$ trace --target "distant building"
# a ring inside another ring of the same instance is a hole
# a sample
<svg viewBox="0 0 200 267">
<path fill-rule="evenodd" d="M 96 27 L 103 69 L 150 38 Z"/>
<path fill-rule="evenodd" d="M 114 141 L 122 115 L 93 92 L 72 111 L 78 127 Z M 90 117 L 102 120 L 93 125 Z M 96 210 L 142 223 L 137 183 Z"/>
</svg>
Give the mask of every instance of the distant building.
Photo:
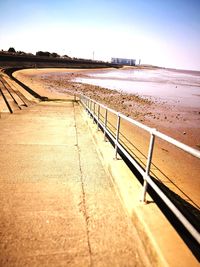
<svg viewBox="0 0 200 267">
<path fill-rule="evenodd" d="M 127 65 L 131 66 L 135 66 L 136 64 L 136 60 L 134 59 L 118 58 L 111 58 L 111 63 L 116 64 Z"/>
</svg>

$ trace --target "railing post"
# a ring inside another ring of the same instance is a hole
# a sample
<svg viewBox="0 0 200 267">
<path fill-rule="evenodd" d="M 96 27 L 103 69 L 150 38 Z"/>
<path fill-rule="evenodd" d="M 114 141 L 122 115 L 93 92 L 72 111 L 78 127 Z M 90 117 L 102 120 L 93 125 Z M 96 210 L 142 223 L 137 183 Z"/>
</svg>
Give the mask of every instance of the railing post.
<svg viewBox="0 0 200 267">
<path fill-rule="evenodd" d="M 92 99 L 90 99 L 90 105 L 89 109 L 90 117 L 92 117 Z"/>
<path fill-rule="evenodd" d="M 98 105 L 98 109 L 97 120 L 97 132 L 99 129 L 99 124 L 100 110 L 100 105 Z"/>
<path fill-rule="evenodd" d="M 105 111 L 104 125 L 104 141 L 106 141 L 106 134 L 107 120 L 107 108 Z"/>
<path fill-rule="evenodd" d="M 90 99 L 88 99 L 88 114 L 90 114 Z"/>
<path fill-rule="evenodd" d="M 152 160 L 154 145 L 155 138 L 154 131 L 157 131 L 154 129 L 153 128 L 151 133 L 149 146 L 147 162 L 145 174 L 143 178 L 144 179 L 143 190 L 142 197 L 141 201 L 145 203 L 146 203 L 146 195 L 148 184 L 146 178 L 148 176 L 149 176 L 150 169 Z"/>
<path fill-rule="evenodd" d="M 89 99 L 87 98 L 86 103 L 87 109 L 88 115 L 89 113 Z"/>
<path fill-rule="evenodd" d="M 117 122 L 116 132 L 115 147 L 115 159 L 117 159 L 117 155 L 118 145 L 119 136 L 120 126 L 120 113 L 118 113 Z"/>
<path fill-rule="evenodd" d="M 93 112 L 93 123 L 95 123 L 95 107 L 96 103 L 94 101 Z"/>
</svg>

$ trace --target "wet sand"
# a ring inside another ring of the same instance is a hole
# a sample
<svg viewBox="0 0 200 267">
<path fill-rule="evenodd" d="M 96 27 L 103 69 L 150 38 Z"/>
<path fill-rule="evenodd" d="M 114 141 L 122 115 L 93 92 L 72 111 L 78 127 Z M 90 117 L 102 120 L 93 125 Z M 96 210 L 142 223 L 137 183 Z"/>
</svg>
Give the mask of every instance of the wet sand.
<svg viewBox="0 0 200 267">
<path fill-rule="evenodd" d="M 100 87 L 101 86 L 88 85 L 80 83 L 73 83 L 72 79 L 84 77 L 89 73 L 99 72 L 99 70 L 86 70 L 68 69 L 64 70 L 58 69 L 45 70 L 35 70 L 25 70 L 16 72 L 14 76 L 19 79 L 37 92 L 45 96 L 51 97 L 66 98 L 66 94 L 84 94 L 147 125 L 156 128 L 160 131 L 178 140 L 195 148 L 200 148 L 200 115 L 199 110 L 195 110 L 191 107 L 186 110 L 185 107 L 178 106 L 173 106 L 169 103 L 164 103 L 161 101 L 121 92 Z M 200 198 L 199 194 L 200 186 L 200 167 L 199 160 L 160 140 L 156 140 L 156 146 L 154 151 L 153 164 L 151 169 L 152 175 L 162 182 L 165 186 L 176 194 L 184 203 L 182 208 L 186 209 L 189 202 L 188 209 L 191 210 L 191 204 L 194 208 L 195 215 L 200 205 Z M 131 142 L 131 148 L 145 167 L 146 161 L 144 155 L 147 155 L 149 140 L 149 135 L 124 122 L 122 122 L 122 133 L 121 137 L 123 140 L 123 135 L 127 136 Z M 115 123 L 115 118 L 110 116 L 112 123 Z M 140 152 L 135 151 L 136 146 Z"/>
</svg>

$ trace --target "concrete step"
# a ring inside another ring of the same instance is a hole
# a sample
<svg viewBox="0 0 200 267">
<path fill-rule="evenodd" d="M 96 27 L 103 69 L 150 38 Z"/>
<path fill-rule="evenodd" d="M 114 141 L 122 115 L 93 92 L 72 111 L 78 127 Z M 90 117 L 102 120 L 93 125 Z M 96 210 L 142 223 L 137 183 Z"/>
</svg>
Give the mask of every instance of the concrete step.
<svg viewBox="0 0 200 267">
<path fill-rule="evenodd" d="M 13 90 L 17 95 L 19 99 L 20 97 L 20 99 L 22 103 L 20 106 L 23 107 L 27 107 L 33 104 L 28 100 L 27 100 L 23 94 L 19 91 L 17 90 Z"/>
<path fill-rule="evenodd" d="M 26 107 L 28 106 L 25 100 L 25 97 L 19 92 L 12 87 L 10 86 L 12 85 L 8 84 L 8 83 L 3 77 L 1 78 L 4 88 L 7 89 L 12 96 L 15 100 L 19 107 Z"/>
<path fill-rule="evenodd" d="M 7 106 L 10 113 L 12 113 L 20 110 L 20 108 L 17 103 L 15 99 L 9 91 L 3 86 L 2 82 L 1 81 L 0 86 L 1 94 Z"/>
<path fill-rule="evenodd" d="M 2 78 L 5 83 L 6 84 L 16 92 L 22 100 L 23 101 L 28 105 L 26 106 L 29 106 L 36 102 L 39 102 L 37 101 L 36 101 L 34 97 L 31 95 L 23 88 L 8 76 L 4 74 L 1 75 L 1 79 L 2 81 Z"/>
<path fill-rule="evenodd" d="M 0 114 L 3 113 L 9 113 L 9 110 L 7 106 L 5 101 L 4 100 L 3 96 L 2 95 L 0 90 Z"/>
<path fill-rule="evenodd" d="M 9 83 L 9 79 L 7 79 L 3 78 L 4 84 L 10 91 L 11 92 L 16 95 L 16 99 L 18 102 L 20 106 L 28 106 L 32 104 L 31 101 L 28 100 L 23 94 L 24 93 L 22 93 L 11 83 Z"/>
<path fill-rule="evenodd" d="M 27 99 L 20 90 L 17 90 L 20 88 L 15 87 L 12 83 L 9 77 L 8 77 L 3 74 L 1 74 L 0 77 L 0 112 L 10 114 L 8 113 L 13 113 L 26 108 L 27 107 L 32 105 L 33 103 L 32 101 Z"/>
</svg>

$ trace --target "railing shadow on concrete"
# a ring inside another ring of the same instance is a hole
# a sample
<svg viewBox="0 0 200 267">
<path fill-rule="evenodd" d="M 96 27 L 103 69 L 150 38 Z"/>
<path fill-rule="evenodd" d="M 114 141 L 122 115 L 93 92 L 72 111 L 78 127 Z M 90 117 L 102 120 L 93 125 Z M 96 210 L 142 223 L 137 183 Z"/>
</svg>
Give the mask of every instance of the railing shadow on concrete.
<svg viewBox="0 0 200 267">
<path fill-rule="evenodd" d="M 102 130 L 104 135 L 104 139 L 108 138 L 113 145 L 115 150 L 115 160 L 120 156 L 132 166 L 138 174 L 142 183 L 143 183 L 142 202 L 146 203 L 146 197 L 147 189 L 155 194 L 162 200 L 163 204 L 170 210 L 170 214 L 173 214 L 175 220 L 179 222 L 179 229 L 183 227 L 187 230 L 199 248 L 200 242 L 199 225 L 194 220 L 192 221 L 189 213 L 185 212 L 185 207 L 189 207 L 193 212 L 194 215 L 199 214 L 199 209 L 190 204 L 163 184 L 159 179 L 159 177 L 154 177 L 153 172 L 150 172 L 154 147 L 155 138 L 159 138 L 175 146 L 200 160 L 200 151 L 199 151 L 184 144 L 160 132 L 145 125 L 109 108 L 102 104 L 85 96 L 80 95 L 80 101 L 95 123 L 97 123 L 97 128 Z M 147 160 L 146 164 L 143 164 L 139 157 L 127 149 L 127 148 L 120 138 L 120 124 L 122 119 L 126 120 L 127 122 L 136 126 L 150 134 L 150 138 L 148 148 L 148 154 L 146 158 L 142 152 L 141 155 Z M 113 114 L 116 118 L 114 124 L 108 120 L 108 113 Z"/>
</svg>

